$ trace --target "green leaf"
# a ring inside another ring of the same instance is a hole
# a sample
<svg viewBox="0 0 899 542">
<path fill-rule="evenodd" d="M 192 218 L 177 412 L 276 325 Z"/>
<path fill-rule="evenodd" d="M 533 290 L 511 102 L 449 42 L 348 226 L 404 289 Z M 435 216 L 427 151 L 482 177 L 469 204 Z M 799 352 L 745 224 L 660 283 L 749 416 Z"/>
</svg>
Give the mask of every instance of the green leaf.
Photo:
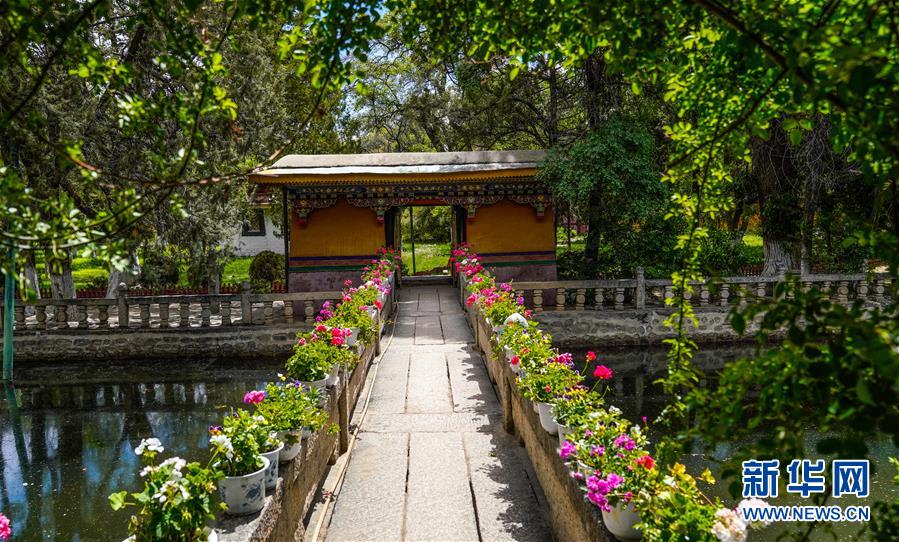
<svg viewBox="0 0 899 542">
<path fill-rule="evenodd" d="M 866 380 L 861 376 L 856 383 L 856 393 L 858 398 L 862 403 L 873 406 L 874 402 L 872 398 L 871 393 Z"/>
<path fill-rule="evenodd" d="M 112 494 L 108 497 L 112 510 L 119 510 L 123 508 L 126 504 L 127 491 L 122 491 Z"/>
</svg>

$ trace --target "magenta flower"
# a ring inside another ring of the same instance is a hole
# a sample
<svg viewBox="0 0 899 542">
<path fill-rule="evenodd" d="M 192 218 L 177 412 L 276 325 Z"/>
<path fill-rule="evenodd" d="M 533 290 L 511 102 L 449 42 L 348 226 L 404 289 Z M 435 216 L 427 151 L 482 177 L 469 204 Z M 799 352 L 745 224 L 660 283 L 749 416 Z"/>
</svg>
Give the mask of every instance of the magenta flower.
<svg viewBox="0 0 899 542">
<path fill-rule="evenodd" d="M 615 473 L 611 473 L 607 476 L 606 481 L 610 489 L 613 490 L 619 486 L 624 480 L 624 478 L 620 476 Z"/>
<path fill-rule="evenodd" d="M 624 449 L 630 451 L 635 448 L 635 441 L 625 434 L 621 434 L 615 439 L 614 443 L 616 447 Z"/>
<path fill-rule="evenodd" d="M 0 512 L 0 540 L 4 541 L 9 540 L 12 534 L 11 523 L 9 519 L 4 515 Z"/>
<path fill-rule="evenodd" d="M 590 453 L 592 457 L 603 456 L 605 453 L 605 447 L 603 446 L 599 446 L 595 445 L 591 447 Z"/>
<path fill-rule="evenodd" d="M 577 451 L 577 447 L 572 443 L 566 440 L 560 447 L 559 454 L 562 460 L 566 460 Z"/>
<path fill-rule="evenodd" d="M 258 390 L 253 390 L 246 393 L 243 399 L 244 403 L 249 404 L 257 404 L 263 402 L 265 398 L 265 392 Z"/>
<path fill-rule="evenodd" d="M 601 380 L 610 380 L 613 376 L 613 371 L 604 365 L 598 365 L 595 369 L 593 375 L 597 378 Z"/>
</svg>

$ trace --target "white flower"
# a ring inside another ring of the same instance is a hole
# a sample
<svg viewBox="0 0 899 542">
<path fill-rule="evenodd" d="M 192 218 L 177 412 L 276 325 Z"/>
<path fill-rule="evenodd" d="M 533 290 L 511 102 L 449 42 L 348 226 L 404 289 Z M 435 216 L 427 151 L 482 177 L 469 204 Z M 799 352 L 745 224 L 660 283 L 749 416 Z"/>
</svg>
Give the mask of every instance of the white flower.
<svg viewBox="0 0 899 542">
<path fill-rule="evenodd" d="M 769 508 L 772 506 L 765 501 L 757 498 L 749 498 L 741 501 L 737 506 L 737 510 L 741 519 L 747 517 L 743 510 L 752 508 L 759 509 Z M 758 521 L 754 521 L 749 524 L 749 527 L 757 529 L 769 526 L 772 522 L 770 520 L 764 521 L 760 520 Z"/>
<path fill-rule="evenodd" d="M 715 513 L 716 521 L 712 528 L 712 533 L 717 537 L 720 542 L 745 542 L 747 536 L 746 532 L 747 526 L 740 516 L 733 510 L 729 509 L 720 509 Z"/>
<path fill-rule="evenodd" d="M 146 475 L 151 474 L 154 472 L 159 468 L 155 466 L 150 465 L 152 466 L 147 466 L 143 468 L 140 472 L 140 476 L 143 477 L 148 476 Z"/>
<path fill-rule="evenodd" d="M 214 445 L 219 451 L 224 453 L 227 459 L 232 459 L 234 454 L 233 446 L 231 440 L 227 436 L 219 434 L 220 435 L 214 435 L 210 437 L 210 443 Z"/>
<path fill-rule="evenodd" d="M 143 439 L 136 449 L 135 447 L 135 453 L 140 456 L 147 450 L 160 453 L 165 450 L 160 440 L 156 438 L 149 438 L 147 439 Z"/>
<path fill-rule="evenodd" d="M 621 410 L 618 408 L 614 406 L 609 406 L 608 411 L 613 414 L 617 414 L 616 415 L 621 413 Z"/>
</svg>

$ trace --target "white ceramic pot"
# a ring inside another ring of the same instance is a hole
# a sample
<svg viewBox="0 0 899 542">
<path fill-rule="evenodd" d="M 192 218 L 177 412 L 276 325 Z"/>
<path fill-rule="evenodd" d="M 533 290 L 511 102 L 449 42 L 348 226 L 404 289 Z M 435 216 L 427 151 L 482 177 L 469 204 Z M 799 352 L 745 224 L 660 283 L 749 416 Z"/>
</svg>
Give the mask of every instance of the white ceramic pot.
<svg viewBox="0 0 899 542">
<path fill-rule="evenodd" d="M 340 363 L 335 363 L 332 367 L 328 377 L 326 377 L 326 385 L 329 387 L 335 387 L 339 385 L 340 379 Z"/>
<path fill-rule="evenodd" d="M 268 467 L 266 468 L 265 475 L 265 485 L 266 489 L 272 489 L 276 486 L 278 475 L 278 469 L 280 453 L 284 449 L 284 444 L 282 441 L 277 448 L 271 451 L 260 454 L 269 461 Z"/>
<path fill-rule="evenodd" d="M 281 450 L 278 457 L 280 462 L 288 462 L 294 459 L 300 452 L 302 448 L 301 437 L 301 433 L 298 429 L 293 431 L 284 431 L 278 432 L 278 438 L 284 443 L 284 447 Z M 288 434 L 293 435 L 296 439 L 296 443 L 287 445 L 285 439 Z"/>
<path fill-rule="evenodd" d="M 549 433 L 554 435 L 558 433 L 558 424 L 556 423 L 552 413 L 552 404 L 539 402 L 537 405 L 541 426 Z"/>
<path fill-rule="evenodd" d="M 512 349 L 508 346 L 503 346 L 503 350 L 505 357 L 507 361 L 511 359 L 514 355 L 514 353 Z"/>
<path fill-rule="evenodd" d="M 226 513 L 230 515 L 245 515 L 257 513 L 264 507 L 265 495 L 265 473 L 269 466 L 269 460 L 263 456 L 263 467 L 257 471 L 246 475 L 233 477 L 227 476 L 219 480 L 218 483 L 221 499 L 227 506 Z"/>
<path fill-rule="evenodd" d="M 517 364 L 513 364 L 509 363 L 509 365 L 514 375 L 515 374 L 520 374 L 523 369 L 522 368 L 520 362 Z"/>
<path fill-rule="evenodd" d="M 602 512 L 603 521 L 610 532 L 620 541 L 634 541 L 642 539 L 642 532 L 634 528 L 634 525 L 640 521 L 640 517 L 634 510 L 634 503 L 630 502 L 625 507 L 624 503 L 620 503 L 611 508 L 610 512 Z"/>
<path fill-rule="evenodd" d="M 533 411 L 539 415 L 539 410 L 537 402 L 533 401 L 532 400 L 532 405 Z"/>
<path fill-rule="evenodd" d="M 377 308 L 375 307 L 367 307 L 367 312 L 372 320 L 375 321 L 377 320 L 378 312 L 379 312 Z"/>
<path fill-rule="evenodd" d="M 348 347 L 352 347 L 357 343 L 359 331 L 359 327 L 351 327 L 349 335 L 345 337 L 345 343 Z"/>
<path fill-rule="evenodd" d="M 301 381 L 301 383 L 307 387 L 313 387 L 323 391 L 326 389 L 329 377 L 326 377 L 319 380 L 313 381 Z"/>
</svg>

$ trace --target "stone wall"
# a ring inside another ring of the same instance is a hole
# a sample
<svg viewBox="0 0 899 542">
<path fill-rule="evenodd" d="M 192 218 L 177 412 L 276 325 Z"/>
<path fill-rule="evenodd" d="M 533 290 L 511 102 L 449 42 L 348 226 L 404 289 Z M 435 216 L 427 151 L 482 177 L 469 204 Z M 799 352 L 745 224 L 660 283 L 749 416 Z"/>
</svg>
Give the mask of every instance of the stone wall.
<svg viewBox="0 0 899 542">
<path fill-rule="evenodd" d="M 535 317 L 540 323 L 542 329 L 552 335 L 554 343 L 562 344 L 569 348 L 596 346 L 628 346 L 661 344 L 664 339 L 674 335 L 664 322 L 671 311 L 667 309 L 645 309 L 639 310 L 594 311 L 547 311 L 536 313 Z M 747 324 L 747 333 L 742 336 L 733 331 L 728 322 L 728 310 L 696 309 L 696 315 L 699 321 L 698 329 L 690 325 L 692 339 L 704 343 L 746 341 L 755 327 Z"/>
<path fill-rule="evenodd" d="M 81 330 L 73 329 L 17 332 L 14 337 L 15 362 L 44 361 L 63 361 L 84 359 L 97 360 L 199 358 L 206 359 L 260 358 L 290 355 L 297 331 L 309 328 L 307 324 L 252 326 L 237 326 L 197 328 Z"/>
</svg>

